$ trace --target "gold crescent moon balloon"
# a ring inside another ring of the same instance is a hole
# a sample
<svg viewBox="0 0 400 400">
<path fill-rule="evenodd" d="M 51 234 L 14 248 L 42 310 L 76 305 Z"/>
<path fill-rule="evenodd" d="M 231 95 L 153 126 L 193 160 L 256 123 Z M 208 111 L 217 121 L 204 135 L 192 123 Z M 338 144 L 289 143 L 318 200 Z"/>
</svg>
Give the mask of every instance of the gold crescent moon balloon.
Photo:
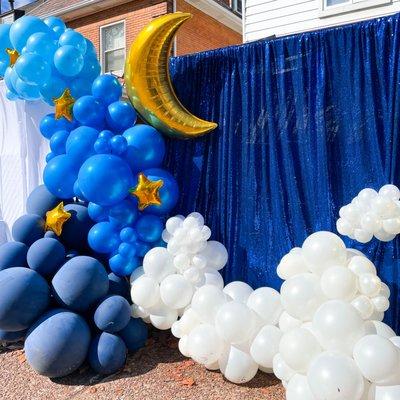
<svg viewBox="0 0 400 400">
<path fill-rule="evenodd" d="M 142 117 L 150 124 L 167 135 L 182 138 L 191 138 L 203 135 L 218 127 L 216 123 L 203 120 L 190 113 L 180 102 L 175 93 L 170 79 L 168 59 L 171 51 L 174 36 L 181 25 L 190 18 L 192 14 L 177 12 L 170 14 L 166 14 L 155 19 L 142 30 L 130 48 L 129 55 L 125 67 L 125 80 L 127 93 L 133 105 Z"/>
</svg>

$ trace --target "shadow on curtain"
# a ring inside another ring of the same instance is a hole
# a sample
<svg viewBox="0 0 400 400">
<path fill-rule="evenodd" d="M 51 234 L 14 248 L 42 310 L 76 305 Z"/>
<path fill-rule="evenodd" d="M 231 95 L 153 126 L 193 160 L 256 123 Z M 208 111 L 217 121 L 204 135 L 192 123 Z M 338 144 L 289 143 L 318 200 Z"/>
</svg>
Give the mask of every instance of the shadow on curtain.
<svg viewBox="0 0 400 400">
<path fill-rule="evenodd" d="M 399 56 L 400 50 L 400 16 L 395 16 L 273 40 L 268 40 L 172 59 L 171 71 L 177 94 L 187 108 L 202 118 L 218 122 L 219 128 L 208 136 L 192 141 L 169 140 L 167 164 L 177 178 L 182 192 L 177 209 L 183 213 L 200 211 L 213 231 L 213 237 L 227 245 L 230 257 L 229 264 L 224 271 L 226 281 L 243 280 L 256 287 L 267 285 L 279 289 L 281 282 L 275 273 L 279 259 L 294 246 L 300 246 L 308 234 L 320 230 L 334 230 L 339 208 L 350 201 L 364 187 L 378 188 L 387 183 L 400 184 L 399 124 L 400 94 Z M 379 275 L 391 288 L 391 307 L 385 320 L 400 331 L 399 276 L 399 238 L 392 242 L 384 243 L 374 240 L 365 247 L 347 239 L 346 244 L 366 252 L 377 265 Z"/>
</svg>

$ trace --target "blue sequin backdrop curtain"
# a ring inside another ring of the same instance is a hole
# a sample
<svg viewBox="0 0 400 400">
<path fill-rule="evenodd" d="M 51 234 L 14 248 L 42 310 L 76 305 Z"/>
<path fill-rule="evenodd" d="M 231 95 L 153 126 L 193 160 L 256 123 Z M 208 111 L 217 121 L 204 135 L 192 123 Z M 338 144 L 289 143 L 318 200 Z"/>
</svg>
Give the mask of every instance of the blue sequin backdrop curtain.
<svg viewBox="0 0 400 400">
<path fill-rule="evenodd" d="M 256 287 L 267 285 L 279 289 L 281 282 L 275 273 L 279 259 L 294 246 L 300 246 L 308 235 L 317 230 L 334 230 L 339 208 L 350 201 L 364 187 L 379 189 L 385 183 L 400 184 L 399 119 L 400 103 L 400 16 L 396 15 L 367 22 L 272 40 L 268 40 L 172 59 L 171 72 L 178 97 L 189 110 L 205 119 L 218 122 L 220 128 L 205 137 L 188 141 L 168 140 L 167 165 L 177 178 L 182 192 L 177 210 L 182 213 L 197 211 L 203 214 L 213 233 L 213 237 L 226 245 L 230 256 L 229 264 L 224 270 L 225 281 L 242 280 Z M 366 252 L 377 265 L 379 275 L 391 288 L 391 307 L 385 320 L 400 331 L 399 260 L 399 238 L 386 244 L 375 240 L 363 246 L 346 239 L 346 244 Z"/>
</svg>

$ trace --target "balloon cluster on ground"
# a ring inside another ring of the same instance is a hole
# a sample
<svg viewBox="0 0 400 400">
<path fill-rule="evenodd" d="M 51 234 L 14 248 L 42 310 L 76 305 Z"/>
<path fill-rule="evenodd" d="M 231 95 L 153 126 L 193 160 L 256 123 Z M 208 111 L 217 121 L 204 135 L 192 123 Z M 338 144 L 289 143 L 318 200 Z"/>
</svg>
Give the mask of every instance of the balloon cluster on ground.
<svg viewBox="0 0 400 400">
<path fill-rule="evenodd" d="M 342 207 L 339 212 L 340 217 L 337 221 L 337 229 L 340 234 L 344 235 L 363 243 L 367 243 L 374 237 L 379 240 L 387 242 L 393 240 L 396 235 L 400 233 L 400 190 L 395 185 L 387 184 L 382 187 L 378 192 L 370 188 L 363 189 L 359 193 L 350 203 Z"/>
</svg>

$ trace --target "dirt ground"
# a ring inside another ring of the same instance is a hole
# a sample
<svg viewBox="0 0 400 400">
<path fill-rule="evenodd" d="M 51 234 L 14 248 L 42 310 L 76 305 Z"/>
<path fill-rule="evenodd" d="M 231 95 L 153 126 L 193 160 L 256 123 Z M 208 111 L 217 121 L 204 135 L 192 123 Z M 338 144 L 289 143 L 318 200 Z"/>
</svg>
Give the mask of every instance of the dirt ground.
<svg viewBox="0 0 400 400">
<path fill-rule="evenodd" d="M 91 371 L 88 366 L 84 366 L 73 374 L 65 378 L 49 379 L 38 375 L 30 368 L 25 359 L 21 346 L 5 347 L 0 347 L 0 400 L 25 400 L 86 399 L 112 400 L 116 399 L 137 400 L 242 400 L 252 399 L 275 400 L 285 400 L 283 387 L 274 376 L 259 372 L 251 382 L 243 385 L 236 385 L 226 381 L 219 372 L 211 372 L 182 356 L 177 349 L 177 340 L 167 333 L 158 333 L 149 340 L 147 346 L 136 353 L 128 356 L 128 361 L 124 369 L 114 375 L 106 377 L 97 375 Z"/>
</svg>

